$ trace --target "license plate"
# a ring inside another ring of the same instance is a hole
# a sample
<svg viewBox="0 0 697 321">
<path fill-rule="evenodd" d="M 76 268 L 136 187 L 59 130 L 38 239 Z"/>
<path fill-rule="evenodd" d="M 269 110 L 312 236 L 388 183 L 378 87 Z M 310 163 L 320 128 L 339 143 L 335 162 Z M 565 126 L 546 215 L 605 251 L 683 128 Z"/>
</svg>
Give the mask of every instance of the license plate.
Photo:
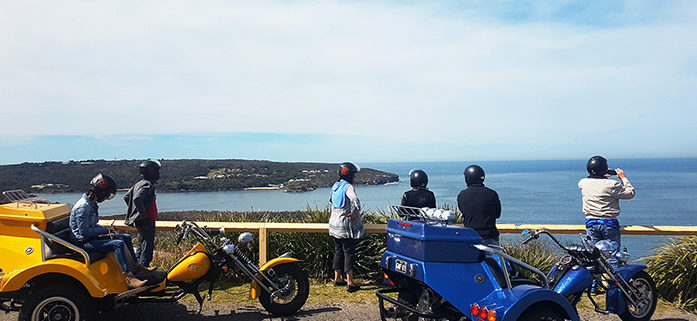
<svg viewBox="0 0 697 321">
<path fill-rule="evenodd" d="M 396 259 L 395 262 L 395 271 L 405 274 L 406 274 L 407 270 L 407 264 L 405 261 L 398 259 Z"/>
</svg>

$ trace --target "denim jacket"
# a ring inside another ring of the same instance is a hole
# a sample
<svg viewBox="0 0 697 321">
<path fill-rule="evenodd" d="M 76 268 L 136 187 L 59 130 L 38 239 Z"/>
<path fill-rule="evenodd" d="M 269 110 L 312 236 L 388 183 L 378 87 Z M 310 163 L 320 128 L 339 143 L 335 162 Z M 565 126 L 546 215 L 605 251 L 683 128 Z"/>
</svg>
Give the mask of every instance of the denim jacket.
<svg viewBox="0 0 697 321">
<path fill-rule="evenodd" d="M 69 224 L 73 235 L 71 240 L 81 242 L 85 242 L 92 238 L 108 232 L 107 228 L 98 224 L 99 217 L 98 212 L 98 205 L 90 201 L 86 194 L 83 194 L 82 198 L 73 206 L 69 220 Z"/>
</svg>

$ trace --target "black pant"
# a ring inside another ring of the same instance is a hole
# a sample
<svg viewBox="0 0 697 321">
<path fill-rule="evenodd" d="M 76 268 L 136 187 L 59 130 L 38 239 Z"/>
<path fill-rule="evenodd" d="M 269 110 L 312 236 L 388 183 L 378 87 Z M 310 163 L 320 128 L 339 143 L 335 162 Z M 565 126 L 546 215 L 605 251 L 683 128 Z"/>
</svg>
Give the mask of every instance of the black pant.
<svg viewBox="0 0 697 321">
<path fill-rule="evenodd" d="M 136 253 L 137 258 L 139 263 L 148 268 L 153 258 L 154 244 L 155 234 L 156 230 L 155 225 L 155 220 L 146 218 L 139 220 L 135 221 L 135 225 L 138 231 L 138 247 Z"/>
<path fill-rule="evenodd" d="M 355 248 L 358 241 L 357 239 L 340 239 L 334 238 L 335 244 L 334 249 L 333 270 L 342 270 L 347 273 L 352 270 L 352 267 L 355 261 Z"/>
</svg>

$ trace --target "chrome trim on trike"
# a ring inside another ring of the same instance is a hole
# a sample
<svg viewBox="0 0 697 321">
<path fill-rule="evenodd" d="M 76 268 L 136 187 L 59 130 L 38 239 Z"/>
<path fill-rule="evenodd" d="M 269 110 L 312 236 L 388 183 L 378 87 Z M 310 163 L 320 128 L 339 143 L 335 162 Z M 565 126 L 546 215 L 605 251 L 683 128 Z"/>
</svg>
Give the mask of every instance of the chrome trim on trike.
<svg viewBox="0 0 697 321">
<path fill-rule="evenodd" d="M 526 269 L 535 274 L 539 276 L 544 288 L 549 288 L 549 282 L 545 274 L 538 269 L 519 260 L 514 258 L 511 256 L 506 254 L 499 250 L 480 244 L 474 245 L 474 247 L 480 250 L 490 254 L 494 254 L 514 263 L 516 265 Z M 503 273 L 507 284 L 509 289 L 512 288 L 510 277 L 507 273 Z M 506 270 L 504 263 L 502 269 Z"/>
<path fill-rule="evenodd" d="M 402 291 L 410 289 L 396 288 L 386 288 L 377 290 L 376 293 L 379 299 L 379 303 L 380 315 L 382 321 L 387 321 L 386 316 L 383 299 L 398 307 L 406 310 L 413 314 L 415 314 L 422 318 L 429 319 L 439 319 L 446 318 L 446 316 L 440 315 L 433 313 L 424 313 L 417 310 L 401 301 L 397 300 L 386 295 L 385 293 L 393 293 Z"/>
</svg>

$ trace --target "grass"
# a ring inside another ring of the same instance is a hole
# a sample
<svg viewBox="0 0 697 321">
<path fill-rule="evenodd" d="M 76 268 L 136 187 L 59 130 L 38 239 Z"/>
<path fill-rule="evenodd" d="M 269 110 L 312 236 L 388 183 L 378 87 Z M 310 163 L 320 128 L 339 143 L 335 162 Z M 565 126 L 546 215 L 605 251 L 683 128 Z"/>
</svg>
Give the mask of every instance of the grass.
<svg viewBox="0 0 697 321">
<path fill-rule="evenodd" d="M 357 279 L 357 283 L 361 284 L 361 290 L 353 293 L 348 293 L 345 287 L 336 287 L 323 282 L 311 281 L 310 286 L 310 294 L 308 298 L 307 304 L 325 305 L 326 304 L 378 304 L 376 293 L 377 285 Z M 222 290 L 219 286 L 214 292 L 210 302 L 215 303 L 224 304 L 241 305 L 258 304 L 258 300 L 252 300 L 249 296 L 249 291 L 250 287 L 249 283 L 228 282 L 223 284 L 226 290 Z M 187 303 L 196 302 L 192 295 L 188 295 L 181 300 Z"/>
</svg>

